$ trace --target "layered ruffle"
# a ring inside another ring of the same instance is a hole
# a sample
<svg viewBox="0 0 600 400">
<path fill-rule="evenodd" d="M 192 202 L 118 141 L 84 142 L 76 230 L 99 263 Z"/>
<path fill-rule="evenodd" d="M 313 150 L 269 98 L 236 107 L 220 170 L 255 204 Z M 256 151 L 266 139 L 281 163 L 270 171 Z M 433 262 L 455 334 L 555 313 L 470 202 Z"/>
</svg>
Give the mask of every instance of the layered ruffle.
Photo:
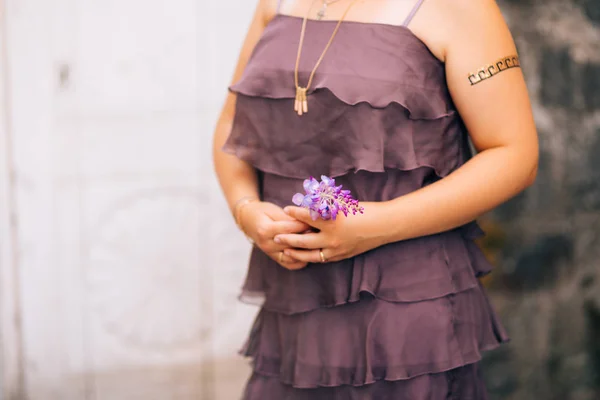
<svg viewBox="0 0 600 400">
<path fill-rule="evenodd" d="M 356 105 L 363 102 L 375 108 L 384 108 L 393 103 L 402 106 L 413 119 L 435 119 L 454 114 L 455 110 L 447 89 L 444 66 L 429 50 L 425 44 L 406 27 L 368 24 L 354 24 L 347 22 L 340 27 L 335 40 L 319 67 L 308 92 L 310 99 L 313 93 L 325 90 L 331 91 L 337 99 L 348 105 Z M 294 76 L 293 71 L 302 19 L 279 14 L 269 25 L 256 45 L 240 80 L 230 87 L 230 91 L 247 96 L 275 99 L 295 98 Z M 305 39 L 311 46 L 304 46 L 299 67 L 299 82 L 307 82 L 308 77 L 329 37 L 335 25 L 324 21 L 309 21 Z"/>
<path fill-rule="evenodd" d="M 390 244 L 342 261 L 323 264 L 311 264 L 300 271 L 290 271 L 283 268 L 257 248 L 253 249 L 246 278 L 240 297 L 242 301 L 261 305 L 267 310 L 283 314 L 296 314 L 318 309 L 334 307 L 359 301 L 362 294 L 369 294 L 384 301 L 409 303 L 435 299 L 472 289 L 478 285 L 477 277 L 486 274 L 492 267 L 476 244 L 464 238 L 458 229 L 443 233 Z"/>
<path fill-rule="evenodd" d="M 481 359 L 481 351 L 492 349 L 509 339 L 499 324 L 481 288 L 477 286 L 469 290 L 437 299 L 407 303 L 400 303 L 384 301 L 365 294 L 359 302 L 329 309 L 320 309 L 304 314 L 288 315 L 262 310 L 257 318 L 254 328 L 244 351 L 245 355 L 253 358 L 254 371 L 261 375 L 276 378 L 282 383 L 297 388 L 335 387 L 343 385 L 362 386 L 381 381 L 407 380 L 426 374 L 434 374 L 477 362 Z"/>
<path fill-rule="evenodd" d="M 470 157 L 467 142 L 467 136 L 460 118 L 450 116 L 429 120 L 408 118 L 407 110 L 394 103 L 383 109 L 374 109 L 367 103 L 360 103 L 353 106 L 343 103 L 327 89 L 309 97 L 309 112 L 301 117 L 294 115 L 293 107 L 294 99 L 271 99 L 259 97 L 238 96 L 236 113 L 231 132 L 222 150 L 248 162 L 261 171 L 282 176 L 303 179 L 309 176 L 323 174 L 334 177 L 357 171 L 385 172 L 387 168 L 407 171 L 426 166 L 433 169 L 438 177 L 446 176 Z"/>
<path fill-rule="evenodd" d="M 356 387 L 347 385 L 336 387 L 325 387 L 299 390 L 281 382 L 275 377 L 266 376 L 255 372 L 250 378 L 242 400 L 388 400 L 430 400 L 434 399 L 463 400 L 467 399 L 478 400 L 488 399 L 482 375 L 478 364 L 471 364 L 458 369 L 440 373 L 423 375 L 408 380 L 390 381 L 378 381 L 372 384 Z"/>
<path fill-rule="evenodd" d="M 329 91 L 330 95 L 347 105 L 357 105 L 364 102 L 372 108 L 382 109 L 394 104 L 401 106 L 406 112 L 408 117 L 412 119 L 427 119 L 431 120 L 451 116 L 456 113 L 449 98 L 448 93 L 437 89 L 426 89 L 396 82 L 383 80 L 368 80 L 362 77 L 352 76 L 343 76 L 338 73 L 333 74 L 319 73 L 315 78 L 313 83 L 307 92 L 309 96 L 321 91 Z M 272 99 L 295 99 L 295 86 L 290 84 L 290 75 L 288 71 L 272 69 L 262 69 L 259 74 L 252 74 L 248 73 L 238 82 L 228 87 L 231 92 L 249 97 L 256 97 Z"/>
<path fill-rule="evenodd" d="M 493 265 L 489 262 L 481 249 L 475 240 L 484 236 L 485 236 L 485 233 L 477 223 L 474 221 L 459 228 L 465 238 L 465 245 L 471 261 L 471 264 L 474 268 L 475 275 L 479 278 L 488 274 L 492 271 Z"/>
<path fill-rule="evenodd" d="M 362 25 L 357 29 L 341 28 L 335 42 L 320 66 L 308 93 L 308 112 L 299 118 L 293 110 L 295 93 L 293 66 L 299 25 L 298 19 L 282 16 L 274 20 L 257 45 L 241 79 L 229 88 L 237 94 L 236 111 L 230 134 L 223 149 L 250 163 L 261 171 L 286 177 L 303 179 L 311 175 L 341 176 L 355 171 L 383 172 L 389 169 L 408 171 L 424 167 L 431 168 L 439 178 L 446 176 L 470 157 L 466 131 L 448 92 L 443 64 L 432 55 L 424 44 L 406 28 L 394 27 L 373 30 Z M 305 38 L 312 43 L 303 54 L 299 73 L 301 82 L 305 82 L 319 54 L 320 44 L 327 35 L 317 33 L 327 25 L 315 24 L 307 30 L 315 36 Z M 372 46 L 373 35 L 380 39 L 381 46 Z M 370 46 L 359 46 L 365 39 L 365 34 L 369 37 Z"/>
</svg>

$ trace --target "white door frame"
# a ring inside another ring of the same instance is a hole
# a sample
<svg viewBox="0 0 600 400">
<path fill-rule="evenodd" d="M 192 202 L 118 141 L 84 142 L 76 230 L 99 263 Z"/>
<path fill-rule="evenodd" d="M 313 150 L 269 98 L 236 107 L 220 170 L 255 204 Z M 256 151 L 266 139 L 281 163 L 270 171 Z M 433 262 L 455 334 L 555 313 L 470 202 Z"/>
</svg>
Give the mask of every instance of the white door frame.
<svg viewBox="0 0 600 400">
<path fill-rule="evenodd" d="M 23 363 L 21 317 L 20 308 L 20 286 L 18 258 L 19 258 L 16 215 L 15 210 L 15 171 L 12 157 L 10 87 L 7 41 L 8 29 L 7 25 L 6 4 L 0 0 L 0 399 L 5 400 L 19 400 L 26 399 Z"/>
</svg>

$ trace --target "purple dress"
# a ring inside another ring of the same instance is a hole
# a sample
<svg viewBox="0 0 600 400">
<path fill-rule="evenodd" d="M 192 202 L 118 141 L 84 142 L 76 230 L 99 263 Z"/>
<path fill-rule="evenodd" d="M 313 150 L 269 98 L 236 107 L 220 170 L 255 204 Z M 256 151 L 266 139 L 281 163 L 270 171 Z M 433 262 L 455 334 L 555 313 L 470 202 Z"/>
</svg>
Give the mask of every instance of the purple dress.
<svg viewBox="0 0 600 400">
<path fill-rule="evenodd" d="M 491 267 L 473 240 L 484 234 L 475 221 L 449 231 L 389 244 L 339 262 L 312 264 L 297 272 L 284 269 L 255 246 L 252 252 L 241 299 L 260 302 L 262 306 L 242 352 L 253 359 L 253 373 L 244 391 L 243 400 L 403 400 L 486 399 L 485 390 L 478 366 L 482 351 L 492 349 L 508 339 L 477 278 L 491 271 Z M 330 175 L 362 201 L 386 201 L 419 189 L 447 176 L 471 157 L 466 129 L 449 95 L 443 65 L 406 26 L 344 21 L 316 74 L 308 98 L 308 113 L 300 117 L 293 111 L 295 92 L 293 73 L 302 18 L 277 14 L 267 27 L 256 46 L 241 79 L 229 89 L 238 95 L 232 131 L 223 149 L 252 164 L 258 171 L 262 199 L 282 207 L 291 204 L 292 195 L 302 190 L 302 181 L 309 176 Z M 331 34 L 336 22 L 309 20 L 300 67 L 300 81 L 304 83 Z"/>
</svg>

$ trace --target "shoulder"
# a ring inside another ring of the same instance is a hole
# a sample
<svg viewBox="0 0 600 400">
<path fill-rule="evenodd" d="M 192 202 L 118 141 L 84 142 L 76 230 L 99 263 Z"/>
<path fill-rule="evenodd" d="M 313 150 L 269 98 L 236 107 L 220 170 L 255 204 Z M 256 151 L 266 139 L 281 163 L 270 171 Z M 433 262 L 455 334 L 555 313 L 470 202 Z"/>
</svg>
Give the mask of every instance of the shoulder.
<svg viewBox="0 0 600 400">
<path fill-rule="evenodd" d="M 445 60 L 446 81 L 453 100 L 467 128 L 475 146 L 479 150 L 495 147 L 511 145 L 531 151 L 536 147 L 536 132 L 527 89 L 522 71 L 514 61 L 517 50 L 509 28 L 499 8 L 494 0 L 427 0 L 438 6 L 436 10 L 444 20 L 446 35 L 443 41 Z M 473 74 L 477 74 L 473 81 Z"/>
<path fill-rule="evenodd" d="M 499 11 L 496 0 L 425 0 L 425 3 L 429 3 L 435 5 L 436 8 L 452 14 L 453 19 L 462 19 L 466 20 L 470 17 L 480 16 L 481 17 L 489 14 L 493 14 Z"/>
<path fill-rule="evenodd" d="M 444 44 L 447 56 L 453 53 L 461 53 L 465 51 L 480 51 L 484 57 L 491 56 L 501 57 L 507 55 L 502 52 L 515 51 L 512 36 L 505 20 L 495 0 L 431 0 L 442 6 L 448 26 L 447 40 Z"/>
<path fill-rule="evenodd" d="M 263 25 L 266 26 L 274 17 L 277 13 L 278 8 L 279 4 L 279 0 L 257 0 L 256 14 L 260 19 Z"/>
<path fill-rule="evenodd" d="M 493 47 L 501 47 L 505 50 L 512 48 L 512 37 L 500 9 L 495 0 L 425 0 L 423 4 L 422 9 L 415 19 L 414 29 L 424 37 L 437 57 L 445 61 L 450 53 L 460 49 L 487 46 L 493 51 Z"/>
</svg>

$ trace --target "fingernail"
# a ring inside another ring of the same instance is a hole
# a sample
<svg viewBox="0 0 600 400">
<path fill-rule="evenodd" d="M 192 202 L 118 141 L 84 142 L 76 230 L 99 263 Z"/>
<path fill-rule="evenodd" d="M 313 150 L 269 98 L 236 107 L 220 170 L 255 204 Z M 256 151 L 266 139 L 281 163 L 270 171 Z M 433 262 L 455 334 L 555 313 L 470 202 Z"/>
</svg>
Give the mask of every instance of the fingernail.
<svg viewBox="0 0 600 400">
<path fill-rule="evenodd" d="M 290 256 L 291 255 L 289 250 L 284 250 L 284 254 L 287 256 Z"/>
<path fill-rule="evenodd" d="M 288 207 L 285 207 L 283 211 L 287 214 L 289 214 L 289 210 L 290 211 Z"/>
<path fill-rule="evenodd" d="M 280 242 L 281 244 L 281 239 L 277 236 L 274 238 L 274 242 L 279 244 Z"/>
</svg>

